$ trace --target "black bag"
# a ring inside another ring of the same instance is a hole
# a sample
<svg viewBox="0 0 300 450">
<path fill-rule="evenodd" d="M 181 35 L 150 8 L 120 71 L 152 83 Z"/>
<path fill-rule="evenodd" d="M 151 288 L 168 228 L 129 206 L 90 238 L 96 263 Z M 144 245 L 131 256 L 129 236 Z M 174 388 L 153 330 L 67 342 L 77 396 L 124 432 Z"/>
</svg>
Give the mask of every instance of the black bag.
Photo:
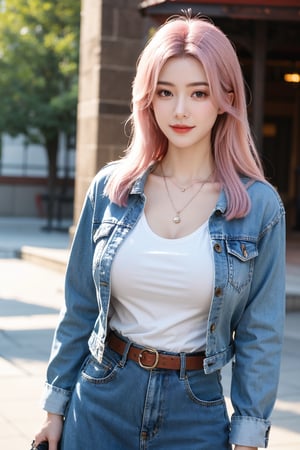
<svg viewBox="0 0 300 450">
<path fill-rule="evenodd" d="M 34 441 L 32 443 L 31 450 L 47 450 L 49 449 L 49 445 L 47 441 L 41 442 L 36 448 Z M 60 449 L 60 445 L 58 443 L 58 450 Z"/>
<path fill-rule="evenodd" d="M 41 443 L 35 448 L 38 450 L 48 450 L 49 448 L 48 442 L 46 441 L 45 441 Z"/>
</svg>

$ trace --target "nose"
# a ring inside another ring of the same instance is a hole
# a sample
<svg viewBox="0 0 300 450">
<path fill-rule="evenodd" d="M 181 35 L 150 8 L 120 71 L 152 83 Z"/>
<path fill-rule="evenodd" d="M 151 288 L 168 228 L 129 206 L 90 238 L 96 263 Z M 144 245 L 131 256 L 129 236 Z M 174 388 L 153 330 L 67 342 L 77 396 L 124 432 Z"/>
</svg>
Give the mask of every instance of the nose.
<svg viewBox="0 0 300 450">
<path fill-rule="evenodd" d="M 175 117 L 179 119 L 185 118 L 188 117 L 188 114 L 186 101 L 184 97 L 183 96 L 179 96 L 176 103 L 175 108 Z"/>
</svg>

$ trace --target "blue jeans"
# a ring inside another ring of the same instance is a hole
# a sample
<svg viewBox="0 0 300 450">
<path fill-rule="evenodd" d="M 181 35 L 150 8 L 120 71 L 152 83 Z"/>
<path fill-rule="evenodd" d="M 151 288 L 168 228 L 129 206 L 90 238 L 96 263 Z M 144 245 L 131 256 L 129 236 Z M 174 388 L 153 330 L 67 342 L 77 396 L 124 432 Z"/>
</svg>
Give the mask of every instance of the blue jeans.
<svg viewBox="0 0 300 450">
<path fill-rule="evenodd" d="M 127 359 L 128 345 L 122 357 L 109 348 L 105 349 L 102 364 L 89 355 L 83 367 L 74 390 L 66 416 L 62 440 L 62 450 L 208 450 L 212 449 L 225 450 L 232 449 L 228 442 L 229 430 L 229 423 L 221 385 L 219 371 L 205 376 L 203 370 L 185 371 L 183 356 L 181 370 L 144 369 L 132 360 Z"/>
</svg>

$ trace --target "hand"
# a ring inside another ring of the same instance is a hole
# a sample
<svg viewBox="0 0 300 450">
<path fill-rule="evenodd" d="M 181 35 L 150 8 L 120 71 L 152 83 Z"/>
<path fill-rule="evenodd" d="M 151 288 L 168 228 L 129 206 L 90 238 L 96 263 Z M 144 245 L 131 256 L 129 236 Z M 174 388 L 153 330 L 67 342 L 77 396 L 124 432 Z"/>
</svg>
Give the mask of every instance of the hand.
<svg viewBox="0 0 300 450">
<path fill-rule="evenodd" d="M 60 440 L 62 432 L 63 424 L 63 417 L 57 414 L 47 413 L 47 417 L 40 431 L 36 434 L 35 439 L 35 446 L 37 446 L 44 441 L 48 441 L 49 445 L 49 450 L 57 450 L 57 445 Z"/>
</svg>

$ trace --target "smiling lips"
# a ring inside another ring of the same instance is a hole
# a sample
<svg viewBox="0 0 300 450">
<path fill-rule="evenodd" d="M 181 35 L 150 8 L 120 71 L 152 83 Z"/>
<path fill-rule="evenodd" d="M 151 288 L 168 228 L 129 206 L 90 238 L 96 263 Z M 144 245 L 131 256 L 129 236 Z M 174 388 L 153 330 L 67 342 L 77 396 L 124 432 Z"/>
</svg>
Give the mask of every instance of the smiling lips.
<svg viewBox="0 0 300 450">
<path fill-rule="evenodd" d="M 194 128 L 193 126 L 189 126 L 181 124 L 175 124 L 170 126 L 174 132 L 178 133 L 179 134 L 185 134 L 192 130 Z"/>
</svg>

